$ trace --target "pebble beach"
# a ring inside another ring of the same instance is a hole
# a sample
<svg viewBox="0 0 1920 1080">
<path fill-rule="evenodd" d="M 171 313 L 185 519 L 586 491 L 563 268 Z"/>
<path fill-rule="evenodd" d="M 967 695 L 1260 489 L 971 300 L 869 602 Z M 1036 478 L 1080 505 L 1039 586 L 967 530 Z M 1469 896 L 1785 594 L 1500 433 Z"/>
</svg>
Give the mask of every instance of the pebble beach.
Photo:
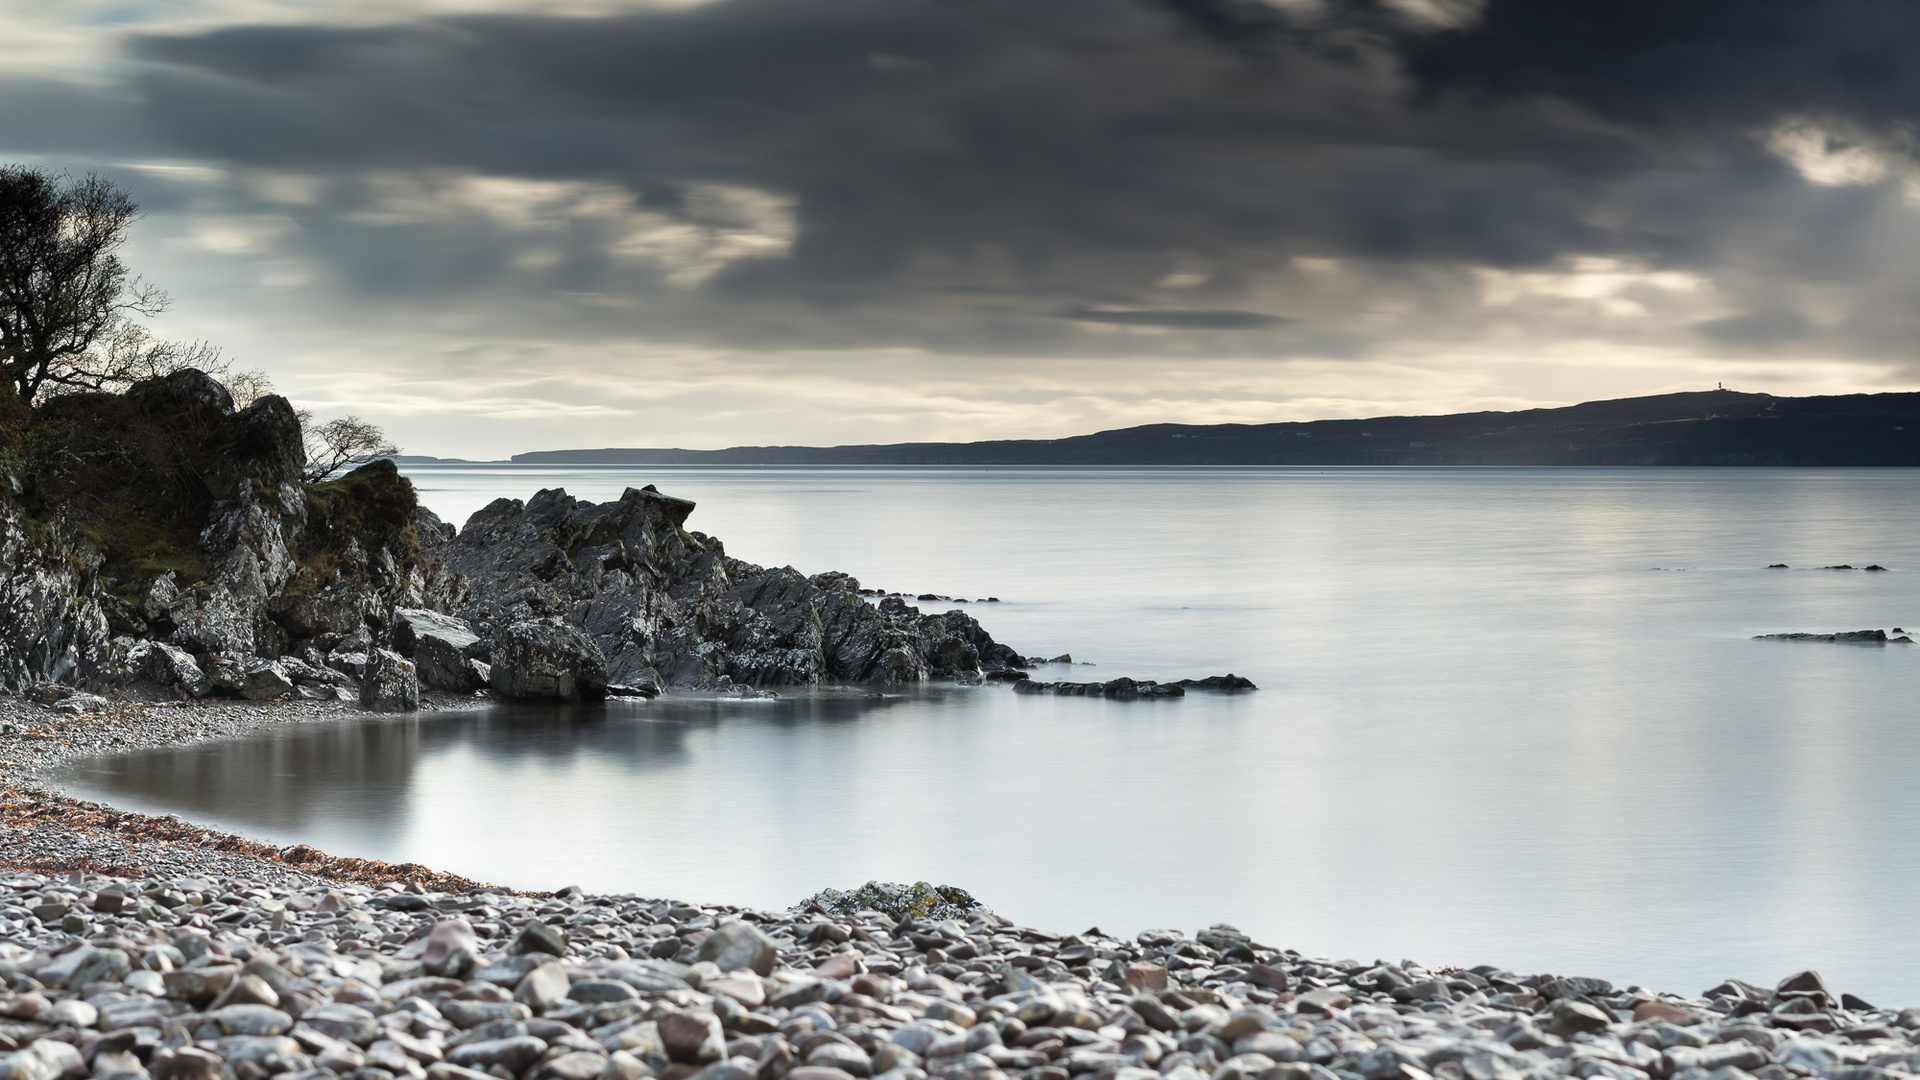
<svg viewBox="0 0 1920 1080">
<path fill-rule="evenodd" d="M 1700 992 L 1670 993 L 1563 975 L 1308 956 L 1224 926 L 1114 936 L 1092 927 L 1075 935 L 1017 926 L 954 890 L 870 889 L 797 900 L 794 910 L 766 911 L 640 897 L 518 892 L 431 870 L 285 847 L 63 797 L 38 779 L 77 755 L 246 735 L 264 725 L 330 722 L 352 710 L 337 702 L 124 705 L 77 717 L 8 697 L 0 709 L 0 1080 L 262 1080 L 266 1076 L 353 1080 L 866 1080 L 1073 1080 L 1509 1080 L 1604 1076 L 1614 1080 L 1889 1080 L 1920 1063 L 1920 1010 L 1874 1006 L 1801 971 L 1769 987 L 1730 980 Z"/>
</svg>

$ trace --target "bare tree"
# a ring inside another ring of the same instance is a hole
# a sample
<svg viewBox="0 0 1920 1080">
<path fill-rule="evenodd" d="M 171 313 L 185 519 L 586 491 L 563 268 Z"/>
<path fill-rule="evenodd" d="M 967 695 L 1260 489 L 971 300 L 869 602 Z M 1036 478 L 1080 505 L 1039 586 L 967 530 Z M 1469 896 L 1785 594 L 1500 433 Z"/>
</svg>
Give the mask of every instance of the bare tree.
<svg viewBox="0 0 1920 1080">
<path fill-rule="evenodd" d="M 390 443 L 382 430 L 377 426 L 351 415 L 316 426 L 311 423 L 311 414 L 300 409 L 307 462 L 303 477 L 307 483 L 321 483 L 344 469 L 383 457 L 396 456 L 401 449 Z"/>
<path fill-rule="evenodd" d="M 0 372 L 25 404 L 46 393 L 109 389 L 188 366 L 207 366 L 217 360 L 217 351 L 203 343 L 181 344 L 157 340 L 135 320 L 156 316 L 170 304 L 165 293 L 132 277 L 117 255 L 140 211 L 130 197 L 111 181 L 92 173 L 78 180 L 33 166 L 0 166 Z"/>
<path fill-rule="evenodd" d="M 213 366 L 201 368 L 219 379 L 228 390 L 237 409 L 244 409 L 263 397 L 275 393 L 275 388 L 266 373 L 262 369 L 230 370 L 230 365 L 224 361 L 215 361 Z M 308 414 L 301 412 L 303 428 L 307 421 Z"/>
</svg>

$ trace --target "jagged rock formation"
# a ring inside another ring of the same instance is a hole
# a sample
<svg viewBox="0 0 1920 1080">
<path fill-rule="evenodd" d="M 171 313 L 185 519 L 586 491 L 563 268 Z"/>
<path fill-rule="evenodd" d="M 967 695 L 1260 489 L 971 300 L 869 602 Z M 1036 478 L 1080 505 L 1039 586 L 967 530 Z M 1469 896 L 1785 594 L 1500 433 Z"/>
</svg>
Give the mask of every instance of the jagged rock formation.
<svg viewBox="0 0 1920 1080">
<path fill-rule="evenodd" d="M 351 692 L 364 672 L 366 651 L 387 640 L 395 606 L 444 609 L 467 600 L 464 582 L 415 542 L 421 528 L 443 540 L 445 528 L 428 513 L 416 527 L 417 500 L 391 462 L 376 462 L 327 485 L 304 485 L 300 420 L 285 398 L 269 395 L 237 410 L 225 386 L 196 370 L 138 383 L 124 395 L 79 394 L 53 399 L 28 416 L 0 416 L 0 461 L 6 480 L 0 503 L 0 685 L 12 689 L 47 683 L 70 683 L 142 696 L 229 693 L 258 699 L 299 692 L 318 697 Z"/>
<path fill-rule="evenodd" d="M 608 682 L 650 690 L 728 685 L 804 685 L 830 681 L 908 683 L 937 678 L 969 680 L 1026 666 L 1015 651 L 994 641 L 976 621 L 960 611 L 928 615 L 892 596 L 875 605 L 860 595 L 858 580 L 837 571 L 806 577 L 789 567 L 765 568 L 727 557 L 719 540 L 683 528 L 694 503 L 660 493 L 650 485 L 604 505 L 582 502 L 555 488 L 526 501 L 500 499 L 474 514 L 457 536 L 435 550 L 470 583 L 472 600 L 461 610 L 483 638 L 526 620 L 558 615 L 589 632 L 606 658 Z"/>
<path fill-rule="evenodd" d="M 27 417 L 0 410 L 0 688 L 64 684 L 139 696 L 343 697 L 383 711 L 414 708 L 420 686 L 463 693 L 487 687 L 504 696 L 578 700 L 680 688 L 1009 677 L 1027 665 L 961 611 L 926 615 L 897 596 L 871 603 L 850 575 L 758 567 L 726 556 L 720 541 L 683 528 L 694 504 L 645 488 L 598 506 L 545 490 L 529 501 L 497 500 L 456 531 L 420 506 L 391 461 L 376 461 L 328 484 L 303 484 L 300 420 L 285 399 L 270 395 L 237 410 L 225 386 L 201 372 L 184 371 L 135 385 L 126 395 L 80 394 L 53 399 Z"/>
</svg>

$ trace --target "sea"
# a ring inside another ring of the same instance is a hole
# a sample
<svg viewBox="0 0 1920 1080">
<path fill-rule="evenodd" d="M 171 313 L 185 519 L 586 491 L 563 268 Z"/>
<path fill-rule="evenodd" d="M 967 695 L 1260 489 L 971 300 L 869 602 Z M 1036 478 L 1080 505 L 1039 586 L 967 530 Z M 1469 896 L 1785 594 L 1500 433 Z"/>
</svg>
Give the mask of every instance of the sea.
<svg viewBox="0 0 1920 1080">
<path fill-rule="evenodd" d="M 1260 689 L 1147 702 L 1018 695 L 1004 686 L 806 691 L 749 701 L 686 694 L 584 707 L 502 705 L 302 726 L 241 741 L 88 760 L 61 781 L 76 794 L 337 854 L 419 863 L 519 889 L 564 887 L 776 908 L 871 880 L 956 884 L 1011 920 L 1063 932 L 1236 925 L 1262 944 L 1328 958 L 1501 966 L 1695 994 L 1729 976 L 1767 984 L 1806 967 L 1875 1004 L 1920 1002 L 1920 647 L 1755 639 L 1762 634 L 1920 628 L 1920 471 L 1795 469 L 599 467 L 437 464 L 407 466 L 424 504 L 456 524 L 490 501 L 556 487 L 598 501 L 648 483 L 699 503 L 687 526 L 720 538 L 737 559 L 851 573 L 871 588 L 945 596 L 1023 654 L 1073 660 L 1037 670 L 1046 680 L 1173 679 L 1235 672 Z"/>
</svg>

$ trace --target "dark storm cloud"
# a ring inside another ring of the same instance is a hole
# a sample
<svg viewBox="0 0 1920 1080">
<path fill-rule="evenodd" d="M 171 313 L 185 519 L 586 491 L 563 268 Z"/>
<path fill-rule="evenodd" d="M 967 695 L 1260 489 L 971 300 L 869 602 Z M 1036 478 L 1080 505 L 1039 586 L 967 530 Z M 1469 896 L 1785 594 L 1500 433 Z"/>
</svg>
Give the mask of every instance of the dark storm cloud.
<svg viewBox="0 0 1920 1080">
<path fill-rule="evenodd" d="M 1309 301 L 1297 259 L 1348 261 L 1437 321 L 1461 306 L 1467 285 L 1413 281 L 1434 268 L 1538 269 L 1578 255 L 1709 274 L 1737 263 L 1753 306 L 1799 281 L 1885 280 L 1892 185 L 1816 190 L 1763 143 L 1766 128 L 1796 114 L 1849 122 L 1898 146 L 1917 112 L 1915 5 L 1867 0 L 1658 2 L 1494 0 L 1478 10 L 1458 3 L 1261 3 L 1256 0 L 722 0 L 702 7 L 600 18 L 470 17 L 375 28 L 251 27 L 138 41 L 140 116 L 151 141 L 238 168 L 307 173 L 329 180 L 296 239 L 363 295 L 396 304 L 527 281 L 524 242 L 479 208 L 400 224 L 380 216 L 378 175 L 432 170 L 610 187 L 630 194 L 636 212 L 726 231 L 689 193 L 700 185 L 730 185 L 792 199 L 794 234 L 784 257 L 734 257 L 687 289 L 621 263 L 607 218 L 576 217 L 537 273 L 556 292 L 620 297 L 574 325 L 613 328 L 641 319 L 657 334 L 728 343 L 921 346 L 960 350 L 1176 350 L 1213 333 L 1260 334 L 1274 353 L 1309 347 L 1359 314 Z M 1697 336 L 1732 348 L 1833 334 L 1871 352 L 1913 329 L 1883 314 L 1857 333 L 1759 313 L 1684 323 Z M 1181 331 L 1128 337 L 1087 323 Z"/>
<path fill-rule="evenodd" d="M 1429 87 L 1466 89 L 1502 97 L 1554 95 L 1635 124 L 1685 129 L 1694 138 L 1735 125 L 1766 124 L 1785 111 L 1830 111 L 1878 128 L 1910 123 L 1920 110 L 1920 73 L 1910 61 L 1920 37 L 1920 8 L 1906 0 L 1594 0 L 1492 0 L 1469 27 L 1402 39 L 1413 73 Z"/>
</svg>

